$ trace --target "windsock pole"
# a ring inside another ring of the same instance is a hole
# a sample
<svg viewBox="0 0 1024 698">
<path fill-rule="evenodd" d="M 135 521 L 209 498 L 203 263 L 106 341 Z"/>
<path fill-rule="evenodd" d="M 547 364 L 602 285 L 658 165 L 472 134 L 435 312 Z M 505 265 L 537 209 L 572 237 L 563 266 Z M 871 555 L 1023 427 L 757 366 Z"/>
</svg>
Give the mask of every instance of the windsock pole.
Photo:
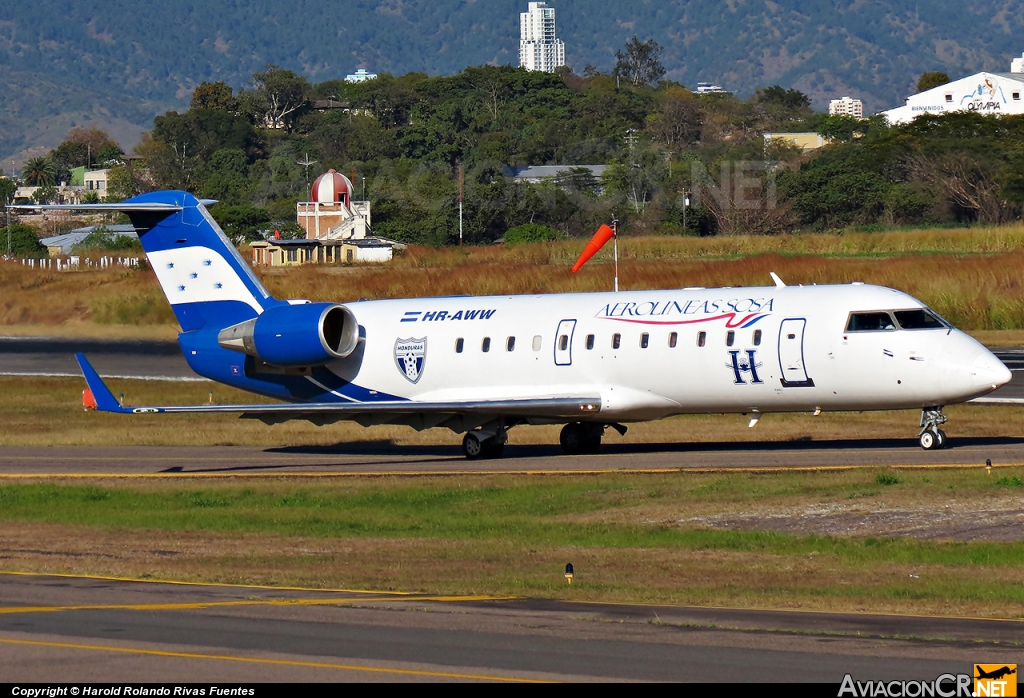
<svg viewBox="0 0 1024 698">
<path fill-rule="evenodd" d="M 612 225 L 613 233 L 614 264 L 614 292 L 619 292 L 619 277 L 618 260 L 617 237 L 617 219 L 613 219 Z"/>
</svg>

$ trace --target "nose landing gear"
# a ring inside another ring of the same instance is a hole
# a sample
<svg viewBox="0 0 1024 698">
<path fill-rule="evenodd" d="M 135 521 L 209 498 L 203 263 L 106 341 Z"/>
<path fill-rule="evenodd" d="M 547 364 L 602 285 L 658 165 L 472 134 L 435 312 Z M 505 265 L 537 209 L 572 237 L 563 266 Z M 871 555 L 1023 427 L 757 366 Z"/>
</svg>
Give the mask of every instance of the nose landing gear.
<svg viewBox="0 0 1024 698">
<path fill-rule="evenodd" d="M 947 422 L 947 417 L 942 412 L 942 407 L 923 408 L 920 422 L 921 430 L 919 437 L 919 442 L 922 448 L 928 450 L 941 449 L 947 447 L 947 438 L 945 432 L 938 427 Z"/>
</svg>

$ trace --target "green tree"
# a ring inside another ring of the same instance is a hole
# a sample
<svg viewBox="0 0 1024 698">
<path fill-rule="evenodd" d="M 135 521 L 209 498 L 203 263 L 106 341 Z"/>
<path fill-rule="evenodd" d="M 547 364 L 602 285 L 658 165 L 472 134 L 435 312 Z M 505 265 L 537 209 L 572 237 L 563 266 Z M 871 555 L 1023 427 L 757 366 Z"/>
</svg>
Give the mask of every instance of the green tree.
<svg viewBox="0 0 1024 698">
<path fill-rule="evenodd" d="M 923 73 L 917 83 L 917 92 L 919 93 L 947 84 L 951 81 L 950 77 L 944 72 L 933 71 Z"/>
<path fill-rule="evenodd" d="M 223 229 L 226 235 L 237 244 L 255 241 L 263 239 L 260 231 L 266 228 L 270 222 L 270 216 L 266 210 L 248 205 L 231 205 L 217 204 L 211 212 Z"/>
<path fill-rule="evenodd" d="M 113 166 L 109 169 L 107 177 L 108 183 L 108 195 L 118 201 L 122 201 L 153 189 L 152 184 L 149 179 L 148 169 L 136 167 L 131 161 Z"/>
<path fill-rule="evenodd" d="M 508 230 L 505 235 L 505 242 L 510 245 L 526 243 L 548 241 L 548 242 L 556 240 L 560 236 L 557 230 L 545 225 L 529 223 L 514 227 Z"/>
<path fill-rule="evenodd" d="M 633 36 L 625 45 L 625 50 L 617 50 L 615 55 L 617 60 L 613 75 L 627 80 L 634 86 L 654 83 L 664 76 L 666 71 L 660 60 L 664 48 L 652 39 L 645 42 L 640 42 L 637 36 Z"/>
<path fill-rule="evenodd" d="M 142 251 L 142 246 L 137 238 L 125 235 L 115 234 L 103 225 L 94 228 L 76 247 L 85 250 L 107 250 L 114 251 L 129 250 Z"/>
<path fill-rule="evenodd" d="M 57 189 L 51 184 L 45 184 L 38 187 L 31 197 L 33 201 L 38 204 L 49 204 L 56 200 L 57 194 Z"/>
<path fill-rule="evenodd" d="M 96 164 L 102 167 L 110 167 L 119 162 L 124 153 L 120 146 L 115 143 L 111 142 L 101 147 L 95 158 Z"/>
<path fill-rule="evenodd" d="M 38 186 L 51 185 L 55 183 L 56 169 L 52 161 L 44 157 L 36 157 L 27 161 L 24 165 L 22 171 L 22 177 L 27 186 Z"/>
<path fill-rule="evenodd" d="M 306 79 L 289 70 L 281 69 L 274 65 L 268 65 L 266 71 L 253 75 L 254 89 L 240 94 L 240 101 L 244 110 L 248 112 L 258 125 L 267 128 L 291 130 L 303 107 L 307 105 L 311 87 Z"/>
<path fill-rule="evenodd" d="M 13 224 L 8 228 L 0 228 L 0 249 L 3 253 L 21 257 L 40 258 L 47 256 L 47 250 L 40 242 L 38 237 L 31 227 L 23 224 Z"/>
<path fill-rule="evenodd" d="M 221 81 L 213 83 L 206 82 L 201 83 L 194 91 L 190 104 L 190 110 L 205 109 L 228 112 L 233 114 L 238 112 L 239 106 L 239 100 L 234 96 L 232 88 Z"/>
<path fill-rule="evenodd" d="M 15 194 L 17 190 L 17 184 L 13 179 L 5 177 L 0 177 L 0 207 L 6 208 L 6 206 L 13 202 Z"/>
<path fill-rule="evenodd" d="M 200 190 L 205 197 L 213 198 L 225 203 L 237 205 L 244 203 L 248 200 L 252 186 L 248 174 L 248 162 L 244 151 L 238 147 L 231 149 L 222 149 L 214 152 L 204 169 L 202 184 Z"/>
</svg>

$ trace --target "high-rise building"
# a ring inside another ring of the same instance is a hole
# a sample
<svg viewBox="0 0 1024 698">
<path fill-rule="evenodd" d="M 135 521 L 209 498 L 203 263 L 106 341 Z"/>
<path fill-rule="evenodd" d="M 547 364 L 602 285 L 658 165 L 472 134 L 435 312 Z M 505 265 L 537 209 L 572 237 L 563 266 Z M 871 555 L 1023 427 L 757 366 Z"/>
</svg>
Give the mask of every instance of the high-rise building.
<svg viewBox="0 0 1024 698">
<path fill-rule="evenodd" d="M 829 107 L 829 115 L 832 116 L 840 115 L 849 116 L 857 118 L 863 118 L 863 105 L 862 100 L 846 96 L 841 99 L 831 100 Z"/>
<path fill-rule="evenodd" d="M 547 2 L 529 2 L 527 12 L 521 14 L 520 66 L 532 71 L 554 72 L 557 67 L 565 65 L 565 43 L 556 38 L 555 19 L 555 9 L 547 6 Z"/>
</svg>

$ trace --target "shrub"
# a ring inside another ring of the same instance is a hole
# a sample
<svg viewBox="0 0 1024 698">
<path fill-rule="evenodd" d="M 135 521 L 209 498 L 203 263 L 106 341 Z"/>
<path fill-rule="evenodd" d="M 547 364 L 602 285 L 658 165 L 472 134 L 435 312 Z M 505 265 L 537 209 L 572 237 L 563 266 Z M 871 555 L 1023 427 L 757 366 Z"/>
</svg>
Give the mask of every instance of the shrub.
<svg viewBox="0 0 1024 698">
<path fill-rule="evenodd" d="M 556 240 L 560 236 L 558 231 L 545 225 L 529 223 L 531 224 L 525 224 L 509 229 L 505 235 L 505 243 L 511 245 L 516 244 L 536 242 L 550 242 Z"/>
</svg>

